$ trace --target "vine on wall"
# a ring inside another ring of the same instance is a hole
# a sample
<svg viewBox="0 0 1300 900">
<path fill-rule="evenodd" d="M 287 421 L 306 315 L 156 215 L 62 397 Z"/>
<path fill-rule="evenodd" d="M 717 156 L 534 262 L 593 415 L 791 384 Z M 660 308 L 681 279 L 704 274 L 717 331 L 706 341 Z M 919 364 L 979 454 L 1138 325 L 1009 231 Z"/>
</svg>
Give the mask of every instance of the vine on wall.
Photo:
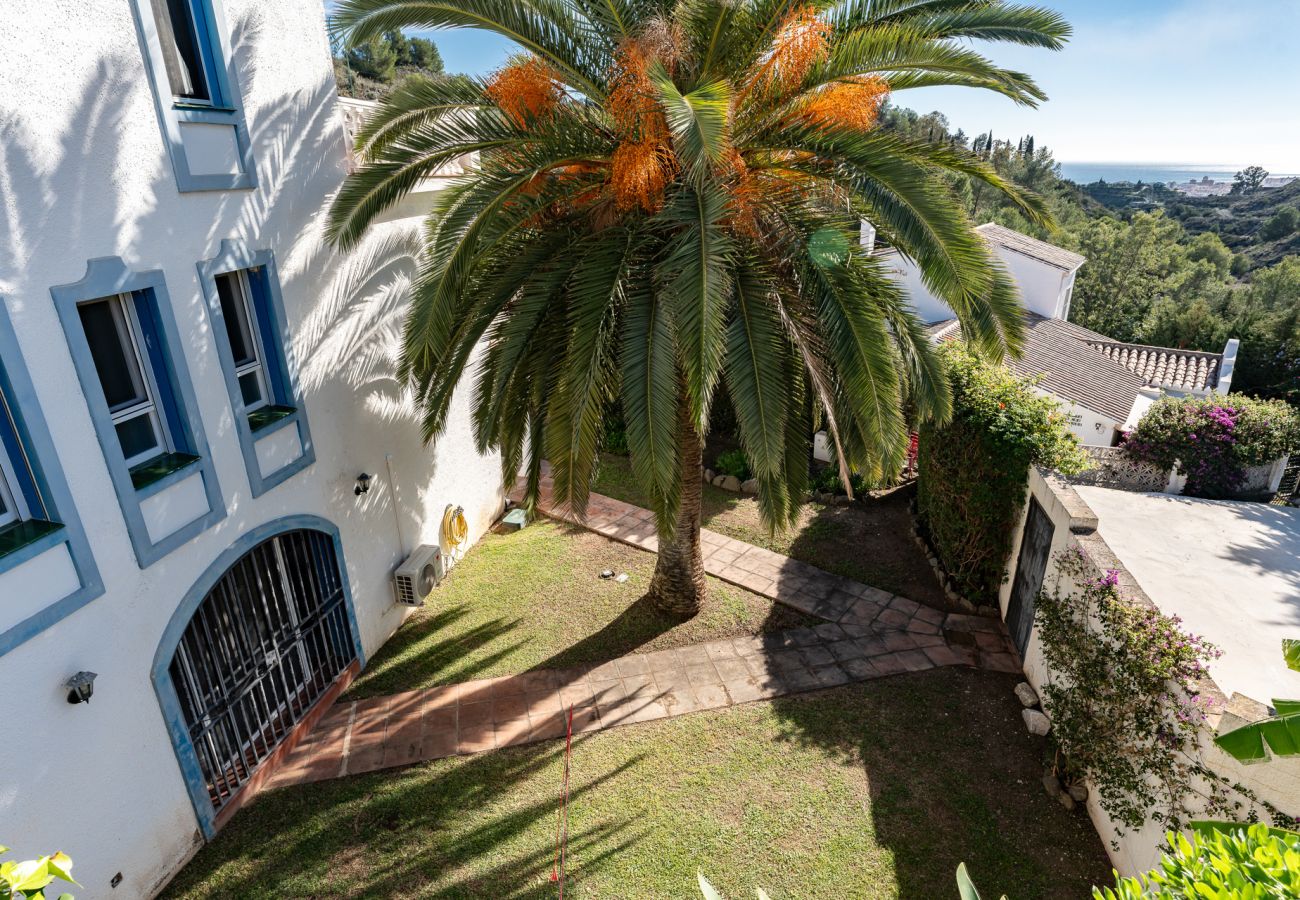
<svg viewBox="0 0 1300 900">
<path fill-rule="evenodd" d="M 1214 645 L 1183 630 L 1180 619 L 1122 597 L 1115 570 L 1098 576 L 1087 557 L 1077 548 L 1056 555 L 1057 572 L 1079 587 L 1073 592 L 1062 590 L 1062 579 L 1038 596 L 1034 620 L 1050 675 L 1041 692 L 1057 749 L 1057 773 L 1088 778 L 1102 806 L 1123 834 L 1123 828 L 1137 829 L 1151 820 L 1174 832 L 1185 826 L 1194 812 L 1198 817 L 1256 817 L 1255 808 L 1265 809 L 1279 825 L 1295 821 L 1259 798 L 1252 791 L 1206 768 L 1198 758 L 1198 734 L 1213 706 L 1213 698 L 1200 694 L 1200 685 L 1208 679 L 1207 664 L 1222 654 Z"/>
</svg>

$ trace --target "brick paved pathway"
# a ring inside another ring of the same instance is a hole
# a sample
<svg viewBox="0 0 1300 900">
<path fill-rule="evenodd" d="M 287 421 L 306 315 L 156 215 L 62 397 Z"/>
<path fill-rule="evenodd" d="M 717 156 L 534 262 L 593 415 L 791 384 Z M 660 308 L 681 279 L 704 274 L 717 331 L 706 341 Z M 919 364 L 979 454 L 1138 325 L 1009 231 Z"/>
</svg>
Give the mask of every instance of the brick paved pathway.
<svg viewBox="0 0 1300 900">
<path fill-rule="evenodd" d="M 798 560 L 702 528 L 701 537 L 705 570 L 711 575 L 817 617 L 842 624 L 872 625 L 878 630 L 903 630 L 925 634 L 939 634 L 946 614 L 908 599 L 828 572 Z M 609 538 L 652 552 L 658 551 L 654 512 L 603 495 L 591 493 L 585 520 L 554 504 L 550 477 L 543 476 L 538 506 L 545 515 L 581 526 Z M 522 496 L 522 481 L 511 495 L 517 502 Z"/>
<path fill-rule="evenodd" d="M 961 616 L 946 635 L 874 630 L 871 626 L 829 623 L 765 635 L 726 639 L 674 649 L 628 655 L 604 664 L 557 670 L 540 670 L 337 704 L 287 759 L 267 786 L 280 787 L 561 737 L 565 729 L 565 709 L 574 707 L 574 732 L 586 732 L 863 681 L 879 677 L 952 665 L 976 665 L 1018 673 L 1020 664 L 1005 649 L 1005 637 L 998 621 Z"/>
<path fill-rule="evenodd" d="M 707 573 L 827 621 L 817 626 L 763 635 L 720 640 L 676 649 L 631 654 L 600 665 L 528 672 L 337 704 L 299 744 L 267 784 L 271 787 L 310 782 L 434 759 L 561 737 L 565 730 L 565 710 L 574 707 L 574 732 L 586 732 L 949 665 L 974 665 L 1015 674 L 1022 671 L 1001 621 L 939 611 L 758 547 L 704 529 L 702 535 Z M 657 548 L 653 512 L 593 493 L 584 521 L 554 505 L 549 477 L 543 480 L 541 511 L 653 553 Z"/>
</svg>

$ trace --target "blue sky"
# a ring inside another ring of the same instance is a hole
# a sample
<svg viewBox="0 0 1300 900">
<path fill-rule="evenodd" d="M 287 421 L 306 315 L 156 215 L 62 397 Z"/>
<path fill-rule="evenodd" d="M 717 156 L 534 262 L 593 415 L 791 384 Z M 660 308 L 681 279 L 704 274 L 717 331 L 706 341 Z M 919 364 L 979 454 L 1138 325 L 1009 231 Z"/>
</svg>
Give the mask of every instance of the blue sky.
<svg viewBox="0 0 1300 900">
<path fill-rule="evenodd" d="M 955 126 L 972 134 L 992 129 L 999 138 L 1032 133 L 1063 161 L 1152 162 L 1218 164 L 1234 167 L 1258 163 L 1277 173 L 1300 173 L 1300 0 L 1042 0 L 1068 17 L 1076 33 L 1064 51 L 1057 53 L 1009 47 L 991 48 L 1000 64 L 1032 74 L 1051 99 L 1037 110 L 1021 108 L 998 96 L 964 89 L 928 89 L 897 94 L 896 103 L 923 111 L 942 110 Z M 510 51 L 510 43 L 489 34 L 465 30 L 433 33 L 449 70 L 483 74 L 497 67 Z"/>
</svg>

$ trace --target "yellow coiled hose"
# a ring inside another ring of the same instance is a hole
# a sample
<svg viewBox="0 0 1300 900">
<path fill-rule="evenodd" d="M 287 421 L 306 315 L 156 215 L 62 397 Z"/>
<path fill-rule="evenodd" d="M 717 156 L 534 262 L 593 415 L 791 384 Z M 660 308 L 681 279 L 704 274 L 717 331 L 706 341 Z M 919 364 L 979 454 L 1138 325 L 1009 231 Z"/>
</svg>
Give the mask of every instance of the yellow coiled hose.
<svg viewBox="0 0 1300 900">
<path fill-rule="evenodd" d="M 463 550 L 469 534 L 468 526 L 463 507 L 448 505 L 446 509 L 442 523 L 442 537 L 444 542 L 448 547 L 453 559 L 457 558 Z"/>
</svg>

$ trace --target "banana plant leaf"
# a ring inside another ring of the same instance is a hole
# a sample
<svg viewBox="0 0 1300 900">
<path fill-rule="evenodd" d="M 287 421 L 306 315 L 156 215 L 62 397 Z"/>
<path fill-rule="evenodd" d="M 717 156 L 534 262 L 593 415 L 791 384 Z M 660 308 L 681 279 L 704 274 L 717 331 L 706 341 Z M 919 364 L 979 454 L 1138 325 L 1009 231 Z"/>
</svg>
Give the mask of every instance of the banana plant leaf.
<svg viewBox="0 0 1300 900">
<path fill-rule="evenodd" d="M 1215 744 L 1240 762 L 1249 763 L 1262 761 L 1269 758 L 1269 750 L 1273 756 L 1284 757 L 1300 756 L 1300 701 L 1275 700 L 1274 705 L 1279 715 L 1248 724 L 1215 737 Z"/>
<path fill-rule="evenodd" d="M 1268 759 L 1270 750 L 1273 756 L 1288 757 L 1300 755 L 1300 700 L 1274 699 L 1275 716 L 1252 723 L 1214 737 L 1215 744 L 1240 762 L 1251 763 Z M 1283 639 L 1282 648 L 1285 663 L 1291 670 L 1300 671 L 1300 639 Z"/>
</svg>

